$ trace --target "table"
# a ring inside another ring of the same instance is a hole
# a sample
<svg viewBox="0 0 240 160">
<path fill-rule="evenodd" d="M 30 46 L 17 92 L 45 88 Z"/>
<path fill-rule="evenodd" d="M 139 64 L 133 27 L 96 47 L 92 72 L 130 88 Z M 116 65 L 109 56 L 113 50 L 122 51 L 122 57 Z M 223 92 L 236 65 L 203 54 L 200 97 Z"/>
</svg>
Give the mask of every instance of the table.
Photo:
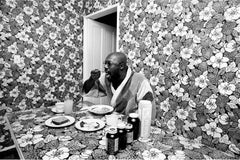
<svg viewBox="0 0 240 160">
<path fill-rule="evenodd" d="M 148 159 L 150 158 L 159 160 L 164 159 L 205 159 L 209 158 L 220 159 L 237 159 L 236 155 L 230 152 L 223 152 L 203 145 L 197 139 L 193 140 L 184 139 L 180 136 L 168 134 L 156 126 L 151 126 L 151 142 L 143 143 L 136 140 L 124 150 L 118 152 L 115 156 L 111 156 L 106 153 L 105 144 L 105 129 L 94 132 L 83 132 L 75 128 L 74 125 L 62 128 L 48 128 L 44 123 L 48 118 L 54 115 L 50 108 L 40 108 L 26 111 L 18 112 L 7 114 L 5 118 L 9 127 L 12 136 L 19 155 L 21 159 L 67 159 L 71 160 L 78 159 L 142 159 Z M 81 118 L 87 116 L 92 116 L 86 111 L 80 111 L 80 107 L 74 107 L 74 111 L 72 115 L 77 121 Z M 90 103 L 86 103 L 82 102 L 86 105 L 93 105 Z"/>
</svg>

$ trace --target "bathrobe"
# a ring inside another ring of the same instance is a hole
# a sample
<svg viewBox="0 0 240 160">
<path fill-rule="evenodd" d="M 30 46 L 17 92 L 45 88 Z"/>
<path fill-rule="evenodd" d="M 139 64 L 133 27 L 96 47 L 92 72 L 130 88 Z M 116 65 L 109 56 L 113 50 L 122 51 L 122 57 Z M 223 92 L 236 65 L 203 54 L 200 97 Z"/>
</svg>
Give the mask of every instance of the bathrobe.
<svg viewBox="0 0 240 160">
<path fill-rule="evenodd" d="M 153 107 L 153 113 L 152 118 L 156 117 L 155 116 L 155 104 L 153 98 L 153 92 L 148 80 L 143 74 L 134 72 L 129 67 L 125 78 L 117 89 L 114 89 L 111 83 L 112 82 L 109 82 L 105 76 L 105 73 L 101 75 L 101 77 L 96 81 L 94 85 L 91 89 L 85 96 L 96 97 L 100 97 L 107 96 L 111 106 L 113 106 L 115 111 L 122 114 L 127 115 L 133 112 L 137 112 L 138 106 L 138 102 L 141 100 L 148 100 L 152 101 Z"/>
</svg>

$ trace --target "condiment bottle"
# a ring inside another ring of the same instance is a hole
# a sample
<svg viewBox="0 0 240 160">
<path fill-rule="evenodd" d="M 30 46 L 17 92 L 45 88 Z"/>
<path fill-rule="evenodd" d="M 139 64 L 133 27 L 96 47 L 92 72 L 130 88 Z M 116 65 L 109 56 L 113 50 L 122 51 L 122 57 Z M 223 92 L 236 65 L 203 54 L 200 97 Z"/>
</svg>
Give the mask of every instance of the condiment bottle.
<svg viewBox="0 0 240 160">
<path fill-rule="evenodd" d="M 126 130 L 127 134 L 126 132 L 127 136 L 127 144 L 129 144 L 133 142 L 133 125 L 129 123 L 127 123 L 126 126 Z"/>
<path fill-rule="evenodd" d="M 117 127 L 118 134 L 119 138 L 119 150 L 124 150 L 126 148 L 127 142 L 127 134 L 125 133 L 127 133 L 125 128 L 125 124 L 122 122 L 118 124 Z"/>
<path fill-rule="evenodd" d="M 128 119 L 128 123 L 132 124 L 133 126 L 133 140 L 137 140 L 139 137 L 140 124 L 139 115 L 136 113 L 130 113 Z"/>
<path fill-rule="evenodd" d="M 118 152 L 119 148 L 119 137 L 117 132 L 117 128 L 113 127 L 110 127 L 106 135 L 107 141 L 107 153 L 110 155 L 114 155 Z"/>
<path fill-rule="evenodd" d="M 149 137 L 150 137 L 151 125 L 152 108 L 152 102 L 148 100 L 140 100 L 139 103 L 138 110 L 140 121 L 140 135 L 139 140 L 143 142 L 146 142 L 150 140 Z"/>
</svg>

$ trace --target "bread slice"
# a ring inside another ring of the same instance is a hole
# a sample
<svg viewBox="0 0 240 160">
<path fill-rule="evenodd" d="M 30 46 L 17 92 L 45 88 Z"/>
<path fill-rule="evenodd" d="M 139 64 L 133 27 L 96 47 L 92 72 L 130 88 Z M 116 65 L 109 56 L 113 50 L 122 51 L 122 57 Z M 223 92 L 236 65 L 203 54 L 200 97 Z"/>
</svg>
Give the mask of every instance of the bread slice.
<svg viewBox="0 0 240 160">
<path fill-rule="evenodd" d="M 52 119 L 52 122 L 57 125 L 60 125 L 65 123 L 69 121 L 69 119 L 63 116 L 61 117 L 59 117 Z"/>
</svg>

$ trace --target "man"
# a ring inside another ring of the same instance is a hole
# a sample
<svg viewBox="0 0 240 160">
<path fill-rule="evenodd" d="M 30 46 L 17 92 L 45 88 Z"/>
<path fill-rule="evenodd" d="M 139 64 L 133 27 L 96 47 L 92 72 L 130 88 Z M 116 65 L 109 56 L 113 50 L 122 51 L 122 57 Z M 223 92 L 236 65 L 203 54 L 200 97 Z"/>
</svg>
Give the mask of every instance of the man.
<svg viewBox="0 0 240 160">
<path fill-rule="evenodd" d="M 104 67 L 105 73 L 101 75 L 100 71 L 97 69 L 91 71 L 91 75 L 89 79 L 84 82 L 83 87 L 83 93 L 87 96 L 98 97 L 107 96 L 112 107 L 113 106 L 116 112 L 126 115 L 133 112 L 137 111 L 138 102 L 141 100 L 149 100 L 153 102 L 153 91 L 148 81 L 143 74 L 133 72 L 131 68 L 127 66 L 127 58 L 125 54 L 121 52 L 114 52 L 109 54 L 106 58 L 104 63 Z M 155 104 L 153 103 L 153 111 L 152 118 L 154 121 L 155 115 Z"/>
</svg>

